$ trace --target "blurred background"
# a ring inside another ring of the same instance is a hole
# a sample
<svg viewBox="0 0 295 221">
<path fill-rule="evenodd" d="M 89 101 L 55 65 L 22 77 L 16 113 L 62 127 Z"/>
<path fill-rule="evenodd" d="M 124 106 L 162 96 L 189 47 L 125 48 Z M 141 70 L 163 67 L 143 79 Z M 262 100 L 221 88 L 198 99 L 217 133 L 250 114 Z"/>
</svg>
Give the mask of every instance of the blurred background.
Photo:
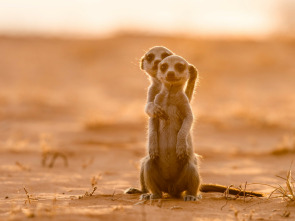
<svg viewBox="0 0 295 221">
<path fill-rule="evenodd" d="M 169 211 L 181 201 L 165 201 L 161 210 L 156 206 L 147 206 L 146 214 L 144 208 L 138 205 L 138 196 L 115 196 L 129 187 L 138 187 L 139 161 L 146 153 L 147 119 L 144 109 L 149 82 L 148 77 L 139 67 L 140 58 L 154 45 L 164 45 L 199 69 L 199 81 L 191 104 L 195 119 L 193 134 L 195 151 L 203 157 L 200 171 L 204 182 L 238 186 L 242 189 L 252 183 L 280 184 L 277 190 L 284 186 L 276 175 L 284 176 L 295 156 L 295 0 L 153 0 L 144 1 L 126 0 L 0 0 L 0 200 L 0 218 L 9 216 L 9 220 L 23 220 L 24 216 L 34 217 L 34 210 L 39 219 L 61 215 L 65 216 L 63 220 L 76 219 L 84 214 L 83 221 L 95 217 L 104 219 L 106 213 L 110 213 L 110 220 L 122 220 L 122 214 L 130 216 L 127 220 L 149 219 L 144 215 L 158 214 L 155 219 L 171 216 L 171 221 L 177 214 L 180 220 L 191 220 L 195 217 L 217 218 L 236 219 L 239 212 L 249 214 L 243 218 L 251 219 L 255 207 L 255 217 L 270 217 L 270 214 L 278 213 L 274 221 L 295 213 L 291 207 L 287 207 L 281 198 L 269 200 L 264 204 L 255 199 L 232 201 L 225 209 L 227 202 L 222 194 L 205 195 L 202 203 L 181 205 L 185 210 Z M 274 191 L 270 186 L 252 185 L 246 189 L 259 190 L 268 193 Z M 95 197 L 88 197 L 95 190 Z"/>
<path fill-rule="evenodd" d="M 295 122 L 295 68 L 294 64 L 295 48 L 295 2 L 291 0 L 216 0 L 148 1 L 60 0 L 9 0 L 0 0 L 0 87 L 0 120 L 1 139 L 4 146 L 12 140 L 28 139 L 33 150 L 42 132 L 53 134 L 57 141 L 65 145 L 76 144 L 74 132 L 84 131 L 90 143 L 113 142 L 121 143 L 130 140 L 144 143 L 146 116 L 144 110 L 147 88 L 149 84 L 148 78 L 139 68 L 140 57 L 153 45 L 163 45 L 185 58 L 200 70 L 200 78 L 192 105 L 196 118 L 194 137 L 197 141 L 200 151 L 207 149 L 237 151 L 269 151 L 283 142 L 293 147 Z M 124 133 L 119 139 L 115 133 Z M 109 135 L 104 135 L 109 128 Z M 95 134 L 89 135 L 89 130 Z"/>
</svg>

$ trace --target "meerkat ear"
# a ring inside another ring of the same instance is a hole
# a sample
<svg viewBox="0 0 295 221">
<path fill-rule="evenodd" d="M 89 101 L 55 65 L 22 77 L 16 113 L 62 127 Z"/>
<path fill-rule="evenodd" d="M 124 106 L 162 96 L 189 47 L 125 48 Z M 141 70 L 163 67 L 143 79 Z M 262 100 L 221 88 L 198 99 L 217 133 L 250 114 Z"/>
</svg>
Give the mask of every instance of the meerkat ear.
<svg viewBox="0 0 295 221">
<path fill-rule="evenodd" d="M 144 56 L 143 56 L 140 61 L 140 69 L 143 70 L 144 68 Z"/>
<path fill-rule="evenodd" d="M 188 68 L 189 68 L 189 69 L 190 78 L 194 77 L 192 78 L 197 78 L 198 72 L 198 71 L 195 66 L 190 64 Z"/>
</svg>

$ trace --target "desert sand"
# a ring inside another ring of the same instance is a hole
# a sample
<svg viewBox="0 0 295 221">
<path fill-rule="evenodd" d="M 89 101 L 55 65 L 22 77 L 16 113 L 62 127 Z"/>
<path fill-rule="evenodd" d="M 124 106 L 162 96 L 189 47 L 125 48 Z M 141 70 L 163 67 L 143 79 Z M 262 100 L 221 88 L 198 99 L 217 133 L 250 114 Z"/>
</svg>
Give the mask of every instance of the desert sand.
<svg viewBox="0 0 295 221">
<path fill-rule="evenodd" d="M 269 197 L 276 187 L 286 188 L 286 178 L 289 170 L 295 168 L 291 164 L 295 157 L 295 64 L 295 40 L 274 38 L 262 40 L 244 39 L 218 39 L 148 36 L 138 34 L 118 34 L 112 37 L 92 40 L 0 36 L 0 220 L 189 220 L 293 220 L 295 216 L 294 196 L 285 196 L 277 191 Z M 147 77 L 139 68 L 139 58 L 153 45 L 163 45 L 185 58 L 199 69 L 199 81 L 192 104 L 195 120 L 193 134 L 195 152 L 202 155 L 200 171 L 204 183 L 216 183 L 228 186 L 232 185 L 265 193 L 267 197 L 259 198 L 228 196 L 222 193 L 203 193 L 203 199 L 196 202 L 185 202 L 180 199 L 165 198 L 159 201 L 139 202 L 139 195 L 126 195 L 122 192 L 129 187 L 139 187 L 139 161 L 146 153 L 146 136 L 147 118 L 144 109 L 149 82 Z M 57 158 L 50 162 L 55 153 Z"/>
</svg>

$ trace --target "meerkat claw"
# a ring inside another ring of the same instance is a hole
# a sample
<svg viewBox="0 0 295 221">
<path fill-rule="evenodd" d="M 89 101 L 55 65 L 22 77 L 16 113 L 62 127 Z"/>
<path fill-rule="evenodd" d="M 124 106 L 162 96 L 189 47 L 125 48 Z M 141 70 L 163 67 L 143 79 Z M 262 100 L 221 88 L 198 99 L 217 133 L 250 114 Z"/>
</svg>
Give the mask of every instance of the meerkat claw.
<svg viewBox="0 0 295 221">
<path fill-rule="evenodd" d="M 200 198 L 190 195 L 187 195 L 184 197 L 184 201 L 196 201 Z"/>
<path fill-rule="evenodd" d="M 140 196 L 140 200 L 148 200 L 155 199 L 159 199 L 162 197 L 156 194 L 145 193 L 147 194 L 143 194 Z"/>
<path fill-rule="evenodd" d="M 151 196 L 151 194 L 147 193 L 148 194 L 144 194 L 140 195 L 140 200 L 149 200 Z"/>
</svg>

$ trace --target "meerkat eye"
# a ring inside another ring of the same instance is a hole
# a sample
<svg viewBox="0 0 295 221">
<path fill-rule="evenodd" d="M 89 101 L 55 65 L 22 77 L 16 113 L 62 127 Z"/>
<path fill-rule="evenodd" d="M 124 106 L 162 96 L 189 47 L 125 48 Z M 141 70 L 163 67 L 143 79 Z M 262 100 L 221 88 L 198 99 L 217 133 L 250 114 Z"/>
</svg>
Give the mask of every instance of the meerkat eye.
<svg viewBox="0 0 295 221">
<path fill-rule="evenodd" d="M 153 61 L 153 60 L 155 56 L 155 55 L 151 53 L 150 55 L 149 53 L 146 57 L 147 61 L 149 62 Z"/>
<path fill-rule="evenodd" d="M 180 63 L 176 63 L 178 64 L 175 64 L 175 69 L 179 72 L 183 72 L 185 68 L 185 65 Z"/>
<path fill-rule="evenodd" d="M 167 70 L 168 66 L 168 65 L 169 64 L 165 63 L 161 65 L 160 68 L 161 71 L 164 72 Z"/>
<path fill-rule="evenodd" d="M 161 56 L 162 60 L 163 59 L 169 56 L 169 55 L 171 55 L 166 52 L 164 52 Z"/>
</svg>

